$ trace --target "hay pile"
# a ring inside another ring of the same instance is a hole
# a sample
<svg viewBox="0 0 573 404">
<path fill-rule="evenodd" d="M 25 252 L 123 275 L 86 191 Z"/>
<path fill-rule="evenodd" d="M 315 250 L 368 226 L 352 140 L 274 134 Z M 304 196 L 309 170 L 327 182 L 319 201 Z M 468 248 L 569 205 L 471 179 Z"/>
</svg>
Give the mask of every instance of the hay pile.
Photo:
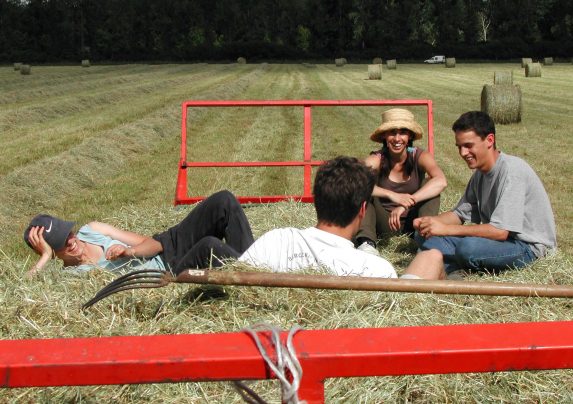
<svg viewBox="0 0 573 404">
<path fill-rule="evenodd" d="M 90 63 L 89 59 L 83 59 L 81 62 L 81 66 L 84 67 L 90 67 Z"/>
<path fill-rule="evenodd" d="M 237 59 L 237 63 L 240 64 L 245 64 L 247 63 L 246 58 L 242 57 L 238 57 Z"/>
<path fill-rule="evenodd" d="M 22 63 L 18 62 L 14 63 L 13 66 L 15 71 L 19 71 L 21 69 Z"/>
<path fill-rule="evenodd" d="M 502 124 L 516 123 L 521 122 L 522 108 L 522 96 L 520 87 L 517 85 L 496 84 L 490 85 L 485 84 L 482 90 L 481 97 L 481 110 L 491 116 L 495 123 Z"/>
<path fill-rule="evenodd" d="M 446 58 L 445 63 L 445 67 L 448 68 L 455 68 L 456 64 L 456 59 L 453 57 L 448 57 L 450 58 Z"/>
<path fill-rule="evenodd" d="M 335 65 L 338 67 L 342 67 L 347 64 L 347 59 L 345 58 L 335 58 Z"/>
<path fill-rule="evenodd" d="M 541 77 L 541 64 L 537 62 L 538 63 L 528 63 L 525 68 L 525 77 Z"/>
<path fill-rule="evenodd" d="M 20 67 L 20 73 L 23 75 L 30 75 L 31 73 L 31 66 L 26 64 L 22 64 Z"/>
<path fill-rule="evenodd" d="M 373 58 L 372 64 L 383 64 L 383 59 L 379 57 L 374 57 L 376 58 Z"/>
<path fill-rule="evenodd" d="M 396 59 L 391 59 L 393 60 L 387 60 L 386 64 L 387 68 L 388 69 L 395 70 L 397 67 L 397 63 Z"/>
<path fill-rule="evenodd" d="M 553 65 L 554 62 L 553 57 L 545 57 L 544 60 L 543 64 L 547 66 Z"/>
<path fill-rule="evenodd" d="M 380 80 L 381 78 L 382 72 L 381 65 L 379 64 L 371 64 L 373 65 L 368 65 L 368 79 L 371 80 Z"/>
<path fill-rule="evenodd" d="M 528 63 L 533 63 L 533 62 L 532 58 L 522 58 L 521 61 L 521 67 L 524 68 L 526 67 Z"/>
<path fill-rule="evenodd" d="M 494 84 L 502 84 L 509 85 L 513 84 L 513 71 L 506 72 L 497 71 L 495 72 L 494 73 Z"/>
</svg>

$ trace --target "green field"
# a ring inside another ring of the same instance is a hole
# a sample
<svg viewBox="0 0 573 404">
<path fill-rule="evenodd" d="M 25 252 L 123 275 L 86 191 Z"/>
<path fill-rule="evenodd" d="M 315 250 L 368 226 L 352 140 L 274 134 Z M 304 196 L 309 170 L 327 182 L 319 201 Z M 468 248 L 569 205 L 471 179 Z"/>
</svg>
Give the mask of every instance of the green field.
<svg viewBox="0 0 573 404">
<path fill-rule="evenodd" d="M 32 216 L 44 212 L 82 223 L 96 219 L 148 234 L 164 229 L 184 216 L 190 207 L 173 207 L 180 138 L 181 101 L 189 100 L 269 99 L 433 99 L 436 158 L 450 183 L 442 198 L 442 209 L 450 209 L 460 196 L 471 173 L 457 153 L 450 126 L 465 111 L 479 109 L 482 85 L 493 83 L 494 71 L 513 71 L 514 83 L 520 85 L 523 93 L 523 121 L 519 124 L 497 126 L 498 149 L 527 159 L 540 176 L 550 196 L 558 228 L 559 253 L 527 268 L 493 277 L 473 275 L 471 279 L 564 284 L 573 284 L 571 272 L 573 250 L 572 157 L 573 64 L 560 64 L 544 67 L 541 78 L 526 78 L 519 64 L 458 64 L 454 70 L 440 65 L 399 65 L 397 70 L 384 70 L 382 81 L 368 81 L 366 65 L 335 65 L 269 64 L 245 65 L 225 64 L 73 66 L 33 66 L 31 76 L 23 76 L 9 67 L 0 67 L 0 291 L 0 339 L 238 331 L 262 320 L 289 329 L 295 322 L 307 329 L 558 320 L 571 320 L 571 304 L 563 299 L 508 298 L 382 293 L 227 288 L 225 299 L 196 299 L 198 290 L 177 286 L 151 291 L 135 291 L 112 297 L 83 314 L 79 306 L 115 275 L 96 271 L 83 276 L 63 271 L 54 262 L 46 272 L 32 281 L 22 277 L 36 258 L 22 243 L 22 232 Z M 549 371 L 332 380 L 325 383 L 328 402 L 573 402 L 573 372 Z M 189 160 L 302 160 L 302 108 L 201 108 L 190 111 Z M 119 402 L 241 402 L 230 385 L 221 383 L 4 390 L 2 402 L 99 402 L 112 399 Z M 364 156 L 376 146 L 367 137 L 379 123 L 381 108 L 371 107 L 313 108 L 313 159 L 327 159 L 340 154 Z M 189 173 L 189 194 L 204 195 L 226 188 L 240 195 L 302 193 L 301 169 L 197 169 Z M 313 206 L 290 202 L 246 207 L 256 237 L 273 227 L 314 225 Z M 381 248 L 400 271 L 413 258 L 413 246 L 404 238 L 393 238 Z M 280 402 L 276 382 L 260 382 L 253 385 L 269 401 Z M 424 122 L 424 108 L 411 108 L 420 121 Z"/>
</svg>

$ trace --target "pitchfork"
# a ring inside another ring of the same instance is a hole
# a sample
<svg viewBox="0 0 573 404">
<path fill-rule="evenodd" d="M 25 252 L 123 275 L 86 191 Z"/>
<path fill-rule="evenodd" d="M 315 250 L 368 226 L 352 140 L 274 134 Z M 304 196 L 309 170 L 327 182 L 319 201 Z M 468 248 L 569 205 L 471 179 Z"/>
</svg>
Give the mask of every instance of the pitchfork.
<svg viewBox="0 0 573 404">
<path fill-rule="evenodd" d="M 500 282 L 450 281 L 411 279 L 395 279 L 353 276 L 313 275 L 294 273 L 242 272 L 229 272 L 213 270 L 191 269 L 185 270 L 176 276 L 169 272 L 152 269 L 132 271 L 118 278 L 103 288 L 91 299 L 82 306 L 83 310 L 88 308 L 106 297 L 125 290 L 145 288 L 160 288 L 172 283 L 188 283 L 218 285 L 251 286 L 346 290 L 449 294 L 537 297 L 573 297 L 573 287 L 568 285 L 549 285 Z"/>
</svg>

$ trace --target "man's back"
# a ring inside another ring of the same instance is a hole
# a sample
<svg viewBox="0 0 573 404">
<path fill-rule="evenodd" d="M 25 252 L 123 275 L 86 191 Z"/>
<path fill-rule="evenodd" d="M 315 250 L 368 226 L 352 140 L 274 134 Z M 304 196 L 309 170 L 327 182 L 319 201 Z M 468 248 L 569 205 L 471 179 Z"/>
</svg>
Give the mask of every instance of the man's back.
<svg viewBox="0 0 573 404">
<path fill-rule="evenodd" d="M 302 230 L 293 228 L 276 229 L 266 233 L 257 240 L 238 260 L 257 266 L 269 268 L 276 272 L 323 267 L 338 275 L 351 275 L 371 277 L 396 277 L 396 272 L 389 262 L 381 258 L 355 249 L 351 241 L 331 233 L 313 227 Z"/>
</svg>

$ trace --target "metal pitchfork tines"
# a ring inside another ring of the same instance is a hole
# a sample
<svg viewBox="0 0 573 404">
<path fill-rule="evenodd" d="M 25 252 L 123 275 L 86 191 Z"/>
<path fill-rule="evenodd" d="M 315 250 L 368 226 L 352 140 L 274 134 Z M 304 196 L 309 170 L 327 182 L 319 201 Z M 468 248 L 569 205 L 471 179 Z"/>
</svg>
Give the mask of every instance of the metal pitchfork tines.
<svg viewBox="0 0 573 404">
<path fill-rule="evenodd" d="M 568 285 L 550 285 L 501 282 L 451 281 L 412 279 L 396 279 L 350 276 L 312 275 L 296 273 L 241 272 L 189 269 L 182 272 L 177 276 L 165 271 L 149 269 L 135 271 L 122 276 L 103 288 L 91 299 L 82 306 L 83 310 L 88 308 L 99 301 L 113 294 L 126 290 L 144 288 L 157 288 L 165 286 L 170 283 L 188 283 L 218 285 L 251 286 L 347 290 L 448 294 L 536 297 L 573 297 L 573 287 Z"/>
<path fill-rule="evenodd" d="M 165 286 L 174 280 L 174 276 L 169 272 L 157 269 L 144 269 L 130 272 L 116 279 L 97 292 L 95 296 L 83 305 L 81 309 L 86 309 L 101 300 L 113 294 L 126 290 L 148 288 L 159 288 Z"/>
</svg>

